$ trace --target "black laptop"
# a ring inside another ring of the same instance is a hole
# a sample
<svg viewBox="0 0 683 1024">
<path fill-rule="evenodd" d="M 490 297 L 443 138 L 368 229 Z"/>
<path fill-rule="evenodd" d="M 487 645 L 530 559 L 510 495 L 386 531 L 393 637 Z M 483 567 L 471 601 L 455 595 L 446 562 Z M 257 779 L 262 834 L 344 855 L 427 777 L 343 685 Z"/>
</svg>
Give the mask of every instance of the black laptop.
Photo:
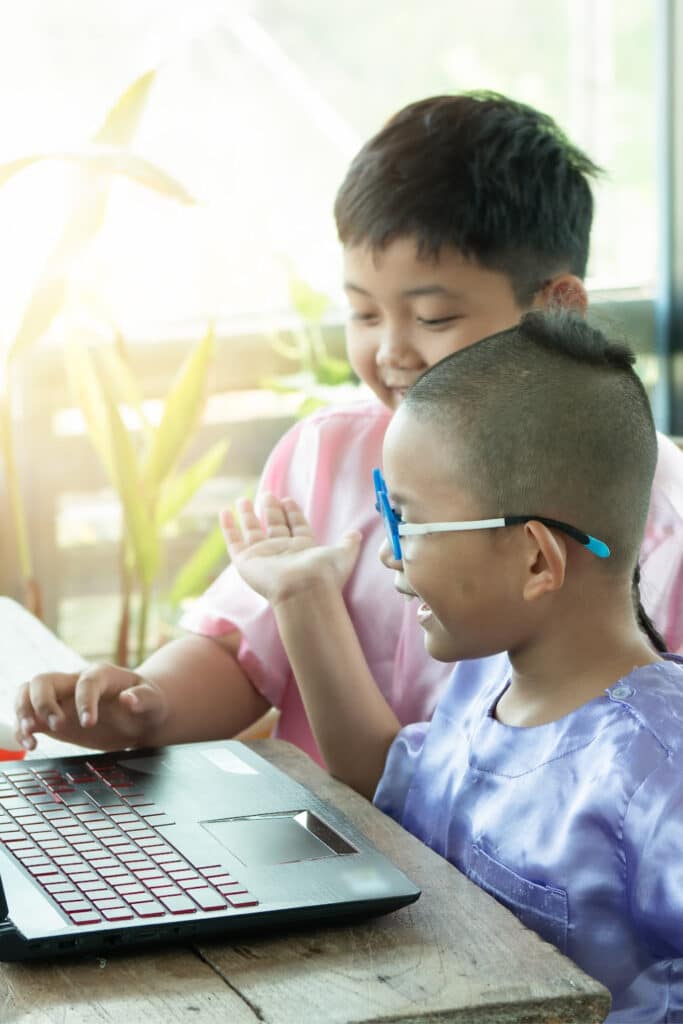
<svg viewBox="0 0 683 1024">
<path fill-rule="evenodd" d="M 22 960 L 175 940 L 188 941 L 197 936 L 237 936 L 248 931 L 270 931 L 305 922 L 331 921 L 393 911 L 417 899 L 420 891 L 339 812 L 239 742 L 221 741 L 170 746 L 165 748 L 6 763 L 0 772 L 0 960 Z"/>
</svg>

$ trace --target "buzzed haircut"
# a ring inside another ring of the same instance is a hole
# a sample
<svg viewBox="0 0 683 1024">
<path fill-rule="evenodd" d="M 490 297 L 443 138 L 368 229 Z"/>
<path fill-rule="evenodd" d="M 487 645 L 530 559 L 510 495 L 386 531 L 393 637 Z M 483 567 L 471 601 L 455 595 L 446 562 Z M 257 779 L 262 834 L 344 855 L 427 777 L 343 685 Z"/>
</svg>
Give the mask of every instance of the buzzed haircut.
<svg viewBox="0 0 683 1024">
<path fill-rule="evenodd" d="M 520 307 L 526 308 L 543 285 L 558 273 L 569 272 L 581 278 L 585 276 L 594 203 L 588 179 L 601 170 L 569 140 L 550 117 L 524 104 L 490 91 L 431 97 L 402 108 L 356 155 L 339 190 L 334 209 L 339 238 L 344 246 L 366 245 L 379 252 L 397 238 L 414 237 L 421 258 L 437 258 L 443 246 L 447 244 L 485 268 L 506 273 Z"/>
<path fill-rule="evenodd" d="M 657 456 L 656 432 L 646 392 L 634 369 L 634 355 L 625 344 L 610 341 L 576 313 L 557 310 L 529 312 L 516 327 L 498 333 L 446 357 L 424 373 L 407 393 L 403 407 L 420 420 L 433 422 L 447 442 L 453 442 L 454 477 L 480 504 L 481 517 L 534 514 L 562 520 L 606 542 L 612 551 L 604 566 L 620 571 L 635 569 L 646 521 Z"/>
</svg>

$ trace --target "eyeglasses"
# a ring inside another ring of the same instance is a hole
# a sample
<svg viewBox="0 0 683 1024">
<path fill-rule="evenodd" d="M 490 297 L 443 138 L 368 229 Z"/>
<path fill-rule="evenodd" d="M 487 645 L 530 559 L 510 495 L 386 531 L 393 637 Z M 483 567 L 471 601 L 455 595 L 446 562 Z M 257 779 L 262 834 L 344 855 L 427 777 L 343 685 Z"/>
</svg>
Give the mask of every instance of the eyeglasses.
<svg viewBox="0 0 683 1024">
<path fill-rule="evenodd" d="M 400 537 L 445 532 L 467 531 L 505 527 L 522 524 L 533 520 L 563 532 L 577 541 L 600 558 L 610 557 L 610 549 L 604 542 L 564 522 L 538 515 L 515 515 L 482 520 L 451 522 L 439 522 L 416 524 L 403 522 L 390 504 L 385 481 L 380 470 L 376 467 L 373 471 L 373 477 L 376 499 L 375 507 L 384 520 L 387 538 L 391 545 L 394 558 L 398 561 L 402 560 Z"/>
</svg>

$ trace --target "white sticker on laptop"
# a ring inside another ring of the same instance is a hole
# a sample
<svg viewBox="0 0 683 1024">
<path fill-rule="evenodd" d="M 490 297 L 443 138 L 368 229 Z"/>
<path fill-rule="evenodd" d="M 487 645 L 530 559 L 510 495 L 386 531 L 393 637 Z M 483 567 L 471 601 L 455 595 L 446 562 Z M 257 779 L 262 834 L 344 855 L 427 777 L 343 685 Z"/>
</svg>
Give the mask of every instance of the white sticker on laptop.
<svg viewBox="0 0 683 1024">
<path fill-rule="evenodd" d="M 226 748 L 218 747 L 213 749 L 205 750 L 201 752 L 203 756 L 221 770 L 228 773 L 237 774 L 259 774 L 257 770 L 237 756 L 234 752 Z"/>
</svg>

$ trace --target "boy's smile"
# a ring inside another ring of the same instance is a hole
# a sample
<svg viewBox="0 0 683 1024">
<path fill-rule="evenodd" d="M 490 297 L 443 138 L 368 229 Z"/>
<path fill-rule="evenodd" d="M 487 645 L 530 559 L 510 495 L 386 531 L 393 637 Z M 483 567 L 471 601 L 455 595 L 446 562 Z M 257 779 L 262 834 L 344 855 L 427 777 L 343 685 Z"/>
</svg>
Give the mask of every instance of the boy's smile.
<svg viewBox="0 0 683 1024">
<path fill-rule="evenodd" d="M 437 258 L 420 258 L 414 238 L 400 238 L 390 242 L 382 251 L 374 251 L 365 246 L 346 247 L 344 251 L 344 286 L 350 305 L 347 338 L 349 358 L 356 372 L 384 404 L 396 409 L 407 390 L 424 371 L 444 357 L 489 335 L 516 324 L 525 310 L 518 305 L 509 278 L 503 273 L 483 268 L 451 247 L 444 247 Z"/>
</svg>

